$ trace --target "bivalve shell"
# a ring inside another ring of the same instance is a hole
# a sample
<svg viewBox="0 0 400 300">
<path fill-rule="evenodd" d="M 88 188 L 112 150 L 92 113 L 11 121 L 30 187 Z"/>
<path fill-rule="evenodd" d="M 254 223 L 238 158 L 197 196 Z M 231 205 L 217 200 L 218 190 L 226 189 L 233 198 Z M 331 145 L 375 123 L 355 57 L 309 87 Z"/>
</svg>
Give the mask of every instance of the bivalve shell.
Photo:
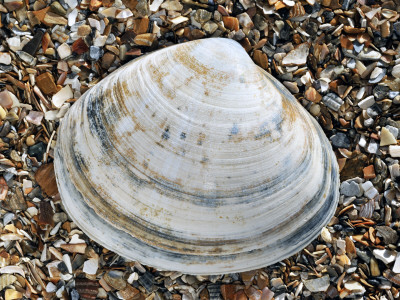
<svg viewBox="0 0 400 300">
<path fill-rule="evenodd" d="M 338 167 L 330 143 L 317 123 L 285 88 L 276 79 L 254 64 L 240 45 L 231 39 L 211 38 L 168 47 L 128 63 L 104 79 L 80 98 L 71 108 L 63 119 L 55 153 L 55 170 L 61 198 L 68 213 L 81 229 L 97 242 L 123 256 L 157 268 L 196 274 L 216 274 L 244 271 L 272 264 L 298 252 L 315 238 L 334 213 L 338 199 Z"/>
</svg>

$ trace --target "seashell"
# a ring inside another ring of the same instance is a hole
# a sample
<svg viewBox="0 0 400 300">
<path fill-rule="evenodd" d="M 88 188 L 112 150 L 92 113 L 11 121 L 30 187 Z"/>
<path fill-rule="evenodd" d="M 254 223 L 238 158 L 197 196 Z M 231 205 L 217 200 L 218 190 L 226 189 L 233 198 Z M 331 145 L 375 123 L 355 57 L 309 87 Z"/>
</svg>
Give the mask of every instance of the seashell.
<svg viewBox="0 0 400 300">
<path fill-rule="evenodd" d="M 211 38 L 168 47 L 128 63 L 108 76 L 86 93 L 71 107 L 62 122 L 55 152 L 55 171 L 61 197 L 66 210 L 79 227 L 90 237 L 107 248 L 125 257 L 162 270 L 172 270 L 195 274 L 219 274 L 250 270 L 275 263 L 299 251 L 313 240 L 332 217 L 337 205 L 339 184 L 337 163 L 330 144 L 319 125 L 284 87 L 270 75 L 254 64 L 240 45 L 230 39 Z"/>
<path fill-rule="evenodd" d="M 4 274 L 0 276 L 0 291 L 2 291 L 5 287 L 10 285 L 14 283 L 17 279 L 17 277 L 13 275 L 8 274 Z"/>
</svg>

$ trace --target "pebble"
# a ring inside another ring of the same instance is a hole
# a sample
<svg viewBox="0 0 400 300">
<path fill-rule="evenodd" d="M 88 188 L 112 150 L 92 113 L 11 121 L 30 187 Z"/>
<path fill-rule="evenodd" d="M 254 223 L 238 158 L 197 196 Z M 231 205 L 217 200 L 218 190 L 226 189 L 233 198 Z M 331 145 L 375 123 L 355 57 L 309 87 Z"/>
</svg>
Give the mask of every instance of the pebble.
<svg viewBox="0 0 400 300">
<path fill-rule="evenodd" d="M 382 56 L 378 51 L 372 50 L 368 48 L 368 50 L 365 49 L 358 54 L 357 57 L 358 59 L 362 60 L 371 61 L 375 61 L 379 60 Z"/>
<path fill-rule="evenodd" d="M 218 29 L 218 25 L 215 23 L 211 21 L 209 21 L 205 23 L 202 27 L 207 34 L 212 34 Z"/>
<path fill-rule="evenodd" d="M 28 148 L 28 154 L 33 157 L 36 157 L 38 161 L 42 161 L 44 153 L 45 153 L 46 149 L 46 147 L 44 143 L 42 142 L 40 142 Z"/>
<path fill-rule="evenodd" d="M 328 275 L 322 276 L 324 277 L 314 279 L 306 280 L 304 282 L 305 287 L 312 292 L 326 292 L 330 284 L 330 280 Z"/>
<path fill-rule="evenodd" d="M 302 44 L 301 44 L 295 49 L 291 51 L 283 58 L 282 63 L 283 67 L 284 66 L 303 65 L 306 64 L 308 53 L 309 55 L 309 45 L 308 43 L 304 43 Z"/>
<path fill-rule="evenodd" d="M 379 83 L 383 78 L 386 74 L 387 71 L 388 70 L 377 67 L 376 67 L 371 74 L 369 81 L 369 83 Z"/>
<path fill-rule="evenodd" d="M 63 43 L 57 48 L 57 52 L 60 58 L 63 59 L 64 59 L 70 56 L 72 53 L 71 49 L 69 45 L 65 43 Z"/>
<path fill-rule="evenodd" d="M 367 151 L 372 154 L 378 154 L 379 149 L 379 145 L 375 140 L 371 140 L 369 144 L 368 143 Z"/>
<path fill-rule="evenodd" d="M 389 264 L 395 261 L 397 254 L 395 251 L 391 251 L 386 249 L 374 249 L 373 251 L 373 255 L 378 259 L 382 261 L 386 264 Z"/>
<path fill-rule="evenodd" d="M 337 148 L 349 148 L 350 146 L 350 141 L 346 134 L 342 133 L 343 132 L 339 132 L 334 135 L 330 137 L 330 139 L 332 143 L 333 146 Z"/>
<path fill-rule="evenodd" d="M 10 65 L 12 60 L 11 61 L 11 57 L 9 53 L 4 52 L 0 52 L 0 64 L 9 65 Z"/>
<path fill-rule="evenodd" d="M 370 261 L 370 266 L 371 276 L 375 277 L 380 276 L 381 273 L 380 272 L 379 266 L 377 261 L 373 258 L 371 258 Z"/>
<path fill-rule="evenodd" d="M 358 103 L 358 106 L 361 108 L 365 110 L 370 107 L 374 104 L 375 104 L 375 100 L 373 95 L 372 95 L 368 97 L 367 97 Z"/>
<path fill-rule="evenodd" d="M 358 294 L 364 294 L 366 291 L 364 287 L 358 282 L 353 280 L 346 282 L 344 285 L 345 288 L 349 290 L 353 293 Z"/>
<path fill-rule="evenodd" d="M 79 26 L 77 30 L 77 34 L 82 37 L 86 36 L 90 34 L 92 29 L 89 25 L 84 24 L 84 25 Z"/>
<path fill-rule="evenodd" d="M 151 46 L 155 40 L 156 38 L 156 34 L 150 33 L 145 33 L 143 34 L 137 35 L 134 39 L 134 43 L 138 45 L 145 46 Z"/>
<path fill-rule="evenodd" d="M 344 183 L 343 181 L 340 187 L 340 193 L 348 197 L 356 196 L 360 196 L 361 191 L 362 192 L 359 184 L 354 181 L 349 181 L 351 182 L 346 181 Z"/>
<path fill-rule="evenodd" d="M 21 50 L 33 56 L 37 51 L 42 44 L 42 39 L 44 35 L 44 31 L 40 29 L 39 29 L 34 36 Z"/>
<path fill-rule="evenodd" d="M 389 154 L 393 157 L 400 157 L 400 146 L 398 146 L 390 145 L 389 148 Z"/>
<path fill-rule="evenodd" d="M 364 191 L 364 195 L 370 199 L 372 199 L 378 195 L 379 194 L 377 190 L 373 185 L 371 181 L 367 181 L 361 185 Z"/>
<path fill-rule="evenodd" d="M 54 95 L 53 94 L 52 101 L 53 105 L 58 108 L 60 108 L 66 100 L 73 98 L 73 93 L 71 87 L 68 85 L 64 87 Z"/>
<path fill-rule="evenodd" d="M 181 11 L 183 9 L 183 5 L 178 1 L 174 0 L 167 0 L 161 4 L 161 8 L 168 10 L 177 11 Z"/>
<path fill-rule="evenodd" d="M 141 274 L 141 275 L 138 279 L 138 283 L 142 285 L 147 291 L 147 292 L 151 293 L 155 288 L 154 283 L 154 277 L 151 273 L 147 272 L 143 273 L 145 274 Z"/>
<path fill-rule="evenodd" d="M 387 128 L 383 127 L 380 133 L 380 146 L 395 145 L 398 143 L 393 135 Z"/>
<path fill-rule="evenodd" d="M 322 98 L 323 103 L 331 109 L 335 111 L 338 111 L 340 107 L 344 102 L 343 101 L 339 96 L 334 93 L 329 93 Z"/>
<path fill-rule="evenodd" d="M 197 9 L 194 15 L 194 19 L 201 24 L 202 24 L 208 21 L 212 18 L 212 13 L 204 9 Z"/>
<path fill-rule="evenodd" d="M 400 253 L 397 253 L 395 260 L 395 262 L 393 266 L 392 271 L 395 273 L 400 273 Z"/>
<path fill-rule="evenodd" d="M 101 47 L 94 46 L 90 46 L 90 50 L 89 54 L 91 59 L 96 61 L 100 59 L 103 54 L 103 51 Z"/>
<path fill-rule="evenodd" d="M 84 262 L 83 268 L 83 272 L 90 275 L 94 275 L 97 273 L 98 267 L 98 260 L 97 258 L 93 258 Z"/>
<path fill-rule="evenodd" d="M 322 228 L 321 232 L 321 236 L 323 240 L 327 243 L 332 243 L 332 236 L 328 229 L 325 227 L 323 228 Z"/>
<path fill-rule="evenodd" d="M 229 16 L 223 16 L 222 19 L 223 19 L 224 27 L 230 30 L 235 31 L 239 31 L 239 22 L 237 18 Z"/>
<path fill-rule="evenodd" d="M 278 288 L 284 285 L 284 283 L 282 279 L 280 278 L 272 278 L 270 281 L 271 287 L 274 288 Z"/>
<path fill-rule="evenodd" d="M 394 137 L 394 138 L 398 139 L 397 138 L 399 134 L 399 128 L 393 126 L 387 125 L 384 127 L 389 130 Z"/>
<path fill-rule="evenodd" d="M 124 278 L 123 277 L 124 273 L 120 271 L 112 270 L 107 272 L 106 272 L 104 276 L 104 279 L 108 285 L 109 284 L 112 288 L 119 290 L 121 290 L 125 288 L 127 284 Z"/>
</svg>

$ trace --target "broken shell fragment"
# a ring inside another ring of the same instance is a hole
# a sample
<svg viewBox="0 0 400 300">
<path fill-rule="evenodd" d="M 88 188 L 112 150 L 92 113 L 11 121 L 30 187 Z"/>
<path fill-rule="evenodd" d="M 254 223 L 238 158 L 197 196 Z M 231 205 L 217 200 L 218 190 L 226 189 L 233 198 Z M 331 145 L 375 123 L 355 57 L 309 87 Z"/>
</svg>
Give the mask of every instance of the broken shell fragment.
<svg viewBox="0 0 400 300">
<path fill-rule="evenodd" d="M 332 217 L 337 204 L 339 183 L 337 163 L 329 142 L 317 123 L 279 82 L 253 63 L 239 43 L 227 39 L 213 38 L 181 44 L 166 48 L 132 61 L 114 72 L 82 96 L 71 108 L 63 119 L 60 130 L 64 133 L 58 137 L 55 158 L 55 169 L 60 194 L 66 209 L 77 224 L 90 237 L 107 248 L 123 256 L 163 270 L 173 270 L 195 274 L 217 274 L 250 270 L 275 263 L 299 251 L 313 240 Z"/>
</svg>

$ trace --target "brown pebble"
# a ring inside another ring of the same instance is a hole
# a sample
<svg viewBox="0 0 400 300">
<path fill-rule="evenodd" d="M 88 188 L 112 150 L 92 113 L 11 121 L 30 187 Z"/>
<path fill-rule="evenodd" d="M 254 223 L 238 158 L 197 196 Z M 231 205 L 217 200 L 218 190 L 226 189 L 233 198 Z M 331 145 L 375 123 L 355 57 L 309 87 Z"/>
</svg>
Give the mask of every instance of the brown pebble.
<svg viewBox="0 0 400 300">
<path fill-rule="evenodd" d="M 88 51 L 89 49 L 89 48 L 86 44 L 82 38 L 79 38 L 73 43 L 71 48 L 73 52 L 77 53 L 78 54 L 82 54 Z"/>
<path fill-rule="evenodd" d="M 223 21 L 225 28 L 226 28 L 233 31 L 238 31 L 239 29 L 239 22 L 237 18 L 229 16 L 223 16 Z"/>
<path fill-rule="evenodd" d="M 67 19 L 59 15 L 52 12 L 47 12 L 43 20 L 43 24 L 44 22 L 47 26 L 58 25 L 67 25 L 68 23 Z"/>
<path fill-rule="evenodd" d="M 368 166 L 363 169 L 364 177 L 364 178 L 368 180 L 368 179 L 372 179 L 376 177 L 376 176 L 375 172 L 374 167 L 373 165 L 370 165 Z"/>
<path fill-rule="evenodd" d="M 221 294 L 224 300 L 227 300 L 232 299 L 236 291 L 236 286 L 231 284 L 225 284 L 221 286 Z"/>
<path fill-rule="evenodd" d="M 140 293 L 140 291 L 132 286 L 128 284 L 127 284 L 125 288 L 119 291 L 119 295 L 124 299 L 135 299 Z"/>
<path fill-rule="evenodd" d="M 245 293 L 244 290 L 240 290 L 234 294 L 233 300 L 248 300 L 248 298 Z"/>
<path fill-rule="evenodd" d="M 39 220 L 38 224 L 41 225 L 49 225 L 54 226 L 53 216 L 54 214 L 53 209 L 49 201 L 41 201 L 39 205 L 40 209 L 39 210 Z"/>
<path fill-rule="evenodd" d="M 33 146 L 35 143 L 34 135 L 31 135 L 27 137 L 26 141 L 26 145 L 29 146 Z"/>
<path fill-rule="evenodd" d="M 84 278 L 77 278 L 75 281 L 75 287 L 80 296 L 81 299 L 96 299 L 98 292 L 99 285 L 98 281 L 86 279 Z"/>
<path fill-rule="evenodd" d="M 50 164 L 45 164 L 40 167 L 39 168 L 35 175 L 35 179 L 36 181 L 40 186 L 42 190 L 43 191 L 49 196 L 53 196 L 57 194 L 58 190 L 54 171 L 54 167 L 53 163 L 48 163 Z"/>
<path fill-rule="evenodd" d="M 253 58 L 256 64 L 263 68 L 263 69 L 267 69 L 268 67 L 268 59 L 267 55 L 260 50 L 255 50 L 253 54 Z"/>
<path fill-rule="evenodd" d="M 149 25 L 149 19 L 146 15 L 146 17 L 134 20 L 133 29 L 134 33 L 138 34 L 143 34 L 147 32 Z"/>
<path fill-rule="evenodd" d="M 309 100 L 314 103 L 319 103 L 321 101 L 322 97 L 315 88 L 311 87 L 310 87 L 306 90 L 305 95 L 305 97 Z"/>
<path fill-rule="evenodd" d="M 45 72 L 40 75 L 36 77 L 36 83 L 39 88 L 44 94 L 49 95 L 55 94 L 57 92 L 57 88 L 55 83 L 53 75 L 49 72 Z"/>
<path fill-rule="evenodd" d="M 72 253 L 76 253 L 85 254 L 85 251 L 87 247 L 86 243 L 78 243 L 76 244 L 63 244 L 62 243 L 61 248 L 67 251 Z"/>
<path fill-rule="evenodd" d="M 101 64 L 102 68 L 106 69 L 110 68 L 115 59 L 115 55 L 114 54 L 110 52 L 106 52 L 103 56 L 101 60 Z"/>
<path fill-rule="evenodd" d="M 2 177 L 0 177 L 0 200 L 3 201 L 6 199 L 7 194 L 8 190 L 8 186 L 4 178 Z"/>
<path fill-rule="evenodd" d="M 78 36 L 83 37 L 84 37 L 90 34 L 92 29 L 91 28 L 89 25 L 82 25 L 78 28 L 77 32 Z"/>
<path fill-rule="evenodd" d="M 242 46 L 246 51 L 246 52 L 250 52 L 252 48 L 250 42 L 248 38 L 245 38 L 241 40 L 240 43 Z"/>
<path fill-rule="evenodd" d="M 143 33 L 145 34 L 140 34 L 135 37 L 134 39 L 134 43 L 138 45 L 145 46 L 151 46 L 155 40 L 156 38 L 156 34 L 150 33 Z"/>
</svg>

